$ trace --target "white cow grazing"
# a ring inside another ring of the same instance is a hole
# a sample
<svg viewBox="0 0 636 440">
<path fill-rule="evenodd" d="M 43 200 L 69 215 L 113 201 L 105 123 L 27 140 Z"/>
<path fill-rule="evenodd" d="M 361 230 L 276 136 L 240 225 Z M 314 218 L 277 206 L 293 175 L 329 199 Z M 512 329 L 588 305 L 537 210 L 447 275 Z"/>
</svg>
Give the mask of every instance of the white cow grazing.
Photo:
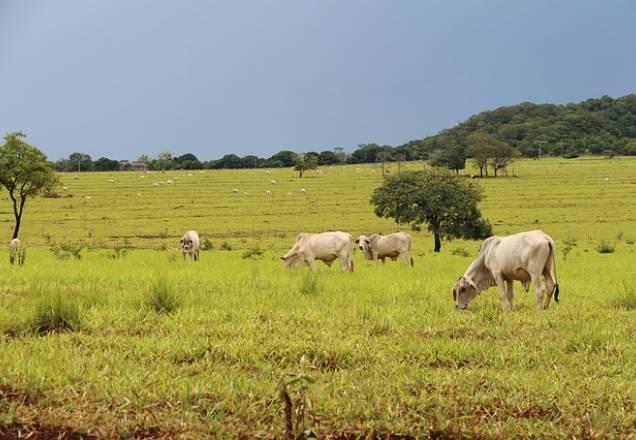
<svg viewBox="0 0 636 440">
<path fill-rule="evenodd" d="M 185 232 L 185 233 L 180 241 L 180 246 L 182 250 L 184 261 L 187 254 L 192 261 L 198 261 L 200 256 L 200 240 L 197 231 L 192 230 Z"/>
<path fill-rule="evenodd" d="M 387 256 L 394 261 L 401 256 L 403 262 L 407 265 L 415 265 L 411 256 L 411 236 L 404 232 L 398 232 L 384 236 L 377 234 L 373 234 L 369 237 L 362 235 L 355 241 L 363 252 L 366 259 L 374 261 L 374 265 L 380 260 L 384 263 Z"/>
<path fill-rule="evenodd" d="M 21 266 L 24 264 L 25 254 L 25 249 L 21 242 L 18 238 L 14 238 L 10 243 L 9 248 L 9 256 L 10 264 L 13 265 L 17 261 L 18 265 Z"/>
<path fill-rule="evenodd" d="M 285 256 L 281 257 L 287 267 L 297 268 L 305 264 L 309 265 L 312 271 L 317 271 L 316 260 L 320 260 L 330 267 L 335 260 L 339 259 L 341 271 L 353 271 L 353 241 L 352 236 L 348 233 L 339 231 L 314 234 L 310 233 L 301 233 L 296 237 L 296 241 L 292 248 Z"/>
<path fill-rule="evenodd" d="M 484 241 L 478 256 L 456 283 L 453 290 L 453 297 L 458 309 L 465 309 L 470 301 L 479 293 L 495 285 L 498 287 L 503 310 L 511 310 L 513 305 L 513 281 L 519 280 L 527 292 L 532 281 L 536 288 L 536 302 L 539 309 L 547 309 L 554 292 L 555 302 L 558 302 L 559 287 L 556 276 L 556 247 L 552 238 L 540 230 L 535 230 L 504 237 L 493 236 Z M 545 289 L 541 279 L 542 274 L 545 279 Z"/>
</svg>

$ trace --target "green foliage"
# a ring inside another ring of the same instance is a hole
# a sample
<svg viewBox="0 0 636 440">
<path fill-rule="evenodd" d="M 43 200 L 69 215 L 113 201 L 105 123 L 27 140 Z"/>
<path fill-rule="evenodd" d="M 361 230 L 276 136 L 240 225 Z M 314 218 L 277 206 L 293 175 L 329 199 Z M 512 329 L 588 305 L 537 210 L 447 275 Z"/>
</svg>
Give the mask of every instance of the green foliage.
<svg viewBox="0 0 636 440">
<path fill-rule="evenodd" d="M 42 296 L 36 304 L 35 311 L 31 321 L 33 331 L 39 334 L 43 334 L 68 330 L 73 331 L 78 331 L 81 327 L 81 319 L 80 308 L 78 304 L 64 297 L 60 293 L 52 297 Z"/>
<path fill-rule="evenodd" d="M 462 178 L 444 172 L 434 171 L 409 171 L 387 178 L 382 186 L 376 189 L 371 198 L 376 216 L 392 218 L 400 225 L 409 225 L 416 230 L 425 223 L 435 239 L 435 253 L 441 250 L 441 238 L 450 239 L 456 238 L 475 239 L 484 238 L 492 234 L 491 224 L 482 219 L 477 204 L 482 198 L 481 189 Z"/>
<path fill-rule="evenodd" d="M 221 249 L 223 250 L 230 251 L 233 249 L 232 245 L 228 242 L 227 241 L 223 241 L 221 245 Z"/>
<path fill-rule="evenodd" d="M 300 153 L 296 156 L 294 170 L 299 171 L 299 176 L 301 179 L 305 171 L 309 170 L 313 170 L 317 169 L 318 165 L 318 159 L 316 156 L 303 153 Z"/>
<path fill-rule="evenodd" d="M 247 250 L 243 252 L 242 257 L 244 259 L 260 259 L 264 256 L 264 251 L 258 248 L 253 248 Z"/>
<path fill-rule="evenodd" d="M 451 251 L 451 255 L 466 257 L 469 257 L 470 255 L 470 254 L 466 249 L 459 247 L 457 248 L 456 248 Z"/>
<path fill-rule="evenodd" d="M 85 245 L 80 243 L 76 244 L 63 242 L 58 244 L 53 241 L 49 246 L 49 250 L 53 253 L 54 257 L 59 260 L 67 260 L 71 258 L 71 257 L 79 261 L 82 258 L 81 254 L 85 247 Z"/>
<path fill-rule="evenodd" d="M 212 242 L 209 238 L 206 237 L 203 241 L 201 248 L 206 251 L 215 249 L 214 248 L 214 246 Z"/>
<path fill-rule="evenodd" d="M 614 244 L 604 240 L 602 240 L 595 248 L 595 250 L 599 253 L 603 254 L 612 253 L 615 251 L 615 246 Z"/>
<path fill-rule="evenodd" d="M 636 155 L 636 93 L 616 99 L 606 96 L 596 99 L 591 99 L 575 104 L 564 105 L 523 103 L 516 105 L 499 108 L 474 115 L 465 121 L 436 135 L 417 141 L 412 141 L 404 145 L 426 156 L 444 144 L 444 139 L 450 137 L 457 140 L 461 144 L 465 144 L 470 137 L 477 134 L 490 136 L 515 148 L 525 157 L 552 156 L 576 157 L 583 154 L 606 155 Z"/>
<path fill-rule="evenodd" d="M 13 205 L 15 224 L 12 238 L 18 237 L 23 210 L 27 199 L 52 190 L 58 183 L 58 179 L 54 172 L 54 169 L 42 152 L 24 141 L 26 135 L 21 132 L 15 132 L 5 135 L 5 144 L 0 147 L 0 186 L 6 188 Z"/>
<path fill-rule="evenodd" d="M 181 301 L 174 291 L 173 286 L 164 278 L 158 278 L 153 284 L 146 299 L 146 305 L 156 312 L 162 314 L 172 314 L 180 307 Z"/>
<path fill-rule="evenodd" d="M 577 242 L 576 238 L 572 237 L 563 240 L 562 252 L 563 256 L 563 260 L 566 261 L 567 259 L 567 255 L 577 246 Z"/>
<path fill-rule="evenodd" d="M 124 245 L 118 245 L 113 248 L 111 252 L 108 256 L 112 259 L 121 259 L 125 258 L 128 252 L 128 248 Z"/>
<path fill-rule="evenodd" d="M 490 135 L 483 133 L 475 133 L 467 138 L 467 154 L 473 158 L 475 167 L 479 169 L 480 177 L 488 176 L 488 166 L 492 168 L 495 178 L 500 171 L 506 169 L 514 160 L 519 154 L 517 150 Z"/>
</svg>

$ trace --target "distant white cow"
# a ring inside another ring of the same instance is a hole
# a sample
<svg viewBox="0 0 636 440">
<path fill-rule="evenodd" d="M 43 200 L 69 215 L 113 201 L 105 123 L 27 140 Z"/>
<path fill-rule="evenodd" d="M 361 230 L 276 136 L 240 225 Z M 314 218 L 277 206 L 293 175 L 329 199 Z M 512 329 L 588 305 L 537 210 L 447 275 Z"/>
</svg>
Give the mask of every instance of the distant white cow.
<svg viewBox="0 0 636 440">
<path fill-rule="evenodd" d="M 384 263 L 387 256 L 394 261 L 400 256 L 406 265 L 415 265 L 411 256 L 411 236 L 404 232 L 398 232 L 384 236 L 377 234 L 373 234 L 368 237 L 364 235 L 359 236 L 356 242 L 367 260 L 373 260 L 375 265 L 379 259 Z"/>
<path fill-rule="evenodd" d="M 285 256 L 281 257 L 287 267 L 296 268 L 300 267 L 305 264 L 309 265 L 312 271 L 317 271 L 316 259 L 322 261 L 330 267 L 337 258 L 340 263 L 340 269 L 343 271 L 349 271 L 353 272 L 353 240 L 350 234 L 339 231 L 314 234 L 310 233 L 301 233 L 296 237 L 296 241 L 292 248 Z"/>
<path fill-rule="evenodd" d="M 17 237 L 11 240 L 9 247 L 9 259 L 11 266 L 17 262 L 20 267 L 24 264 L 25 256 L 25 248 Z"/>
<path fill-rule="evenodd" d="M 182 250 L 184 261 L 187 254 L 192 261 L 198 261 L 200 257 L 200 243 L 199 234 L 193 230 L 185 232 L 185 233 L 180 241 L 180 246 Z"/>
<path fill-rule="evenodd" d="M 493 236 L 484 241 L 479 254 L 463 275 L 456 283 L 453 290 L 453 298 L 458 309 L 465 309 L 470 301 L 476 297 L 478 293 L 497 285 L 503 310 L 511 310 L 513 305 L 513 281 L 519 280 L 527 292 L 532 281 L 536 288 L 536 302 L 539 309 L 547 309 L 553 294 L 556 303 L 558 300 L 559 288 L 556 275 L 556 247 L 552 238 L 540 230 L 535 230 L 504 237 Z M 544 288 L 541 278 L 542 274 L 545 280 L 546 287 Z"/>
</svg>

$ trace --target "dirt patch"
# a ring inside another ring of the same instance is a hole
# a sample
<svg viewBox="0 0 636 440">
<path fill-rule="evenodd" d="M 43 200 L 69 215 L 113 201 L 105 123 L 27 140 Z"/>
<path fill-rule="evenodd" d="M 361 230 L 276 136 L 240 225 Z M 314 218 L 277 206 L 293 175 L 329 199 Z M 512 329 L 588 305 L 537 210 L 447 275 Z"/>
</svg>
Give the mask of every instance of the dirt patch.
<svg viewBox="0 0 636 440">
<path fill-rule="evenodd" d="M 30 425 L 17 425 L 19 424 L 6 425 L 0 424 L 0 438 L 8 440 L 82 440 L 91 440 L 99 438 L 95 435 L 86 433 L 81 433 L 67 427 L 60 427 L 44 426 L 36 424 Z"/>
<path fill-rule="evenodd" d="M 13 402 L 15 402 L 21 405 L 29 405 L 34 403 L 36 399 L 34 397 L 32 393 L 29 393 L 24 390 L 17 389 L 8 384 L 0 384 L 0 399 L 4 399 Z"/>
</svg>

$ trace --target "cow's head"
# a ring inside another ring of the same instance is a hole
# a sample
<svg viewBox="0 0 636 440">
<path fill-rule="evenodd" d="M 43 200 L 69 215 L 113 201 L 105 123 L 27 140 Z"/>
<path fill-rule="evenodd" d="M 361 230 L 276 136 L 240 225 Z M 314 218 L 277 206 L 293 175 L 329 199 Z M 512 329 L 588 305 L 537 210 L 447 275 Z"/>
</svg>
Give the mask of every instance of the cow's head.
<svg viewBox="0 0 636 440">
<path fill-rule="evenodd" d="M 193 249 L 193 240 L 188 238 L 182 238 L 180 241 L 180 245 L 181 249 L 185 252 L 187 252 Z"/>
<path fill-rule="evenodd" d="M 355 241 L 355 242 L 359 249 L 363 251 L 364 252 L 369 248 L 370 242 L 369 238 L 365 235 L 360 235 Z"/>
<path fill-rule="evenodd" d="M 472 299 L 476 297 L 478 293 L 476 285 L 470 280 L 463 276 L 457 280 L 457 281 L 453 289 L 453 299 L 457 308 L 463 310 L 467 308 L 468 304 Z"/>
<path fill-rule="evenodd" d="M 300 268 L 303 264 L 303 260 L 300 253 L 300 249 L 298 243 L 295 243 L 291 250 L 286 253 L 281 259 L 284 263 L 286 267 L 291 268 Z"/>
</svg>

